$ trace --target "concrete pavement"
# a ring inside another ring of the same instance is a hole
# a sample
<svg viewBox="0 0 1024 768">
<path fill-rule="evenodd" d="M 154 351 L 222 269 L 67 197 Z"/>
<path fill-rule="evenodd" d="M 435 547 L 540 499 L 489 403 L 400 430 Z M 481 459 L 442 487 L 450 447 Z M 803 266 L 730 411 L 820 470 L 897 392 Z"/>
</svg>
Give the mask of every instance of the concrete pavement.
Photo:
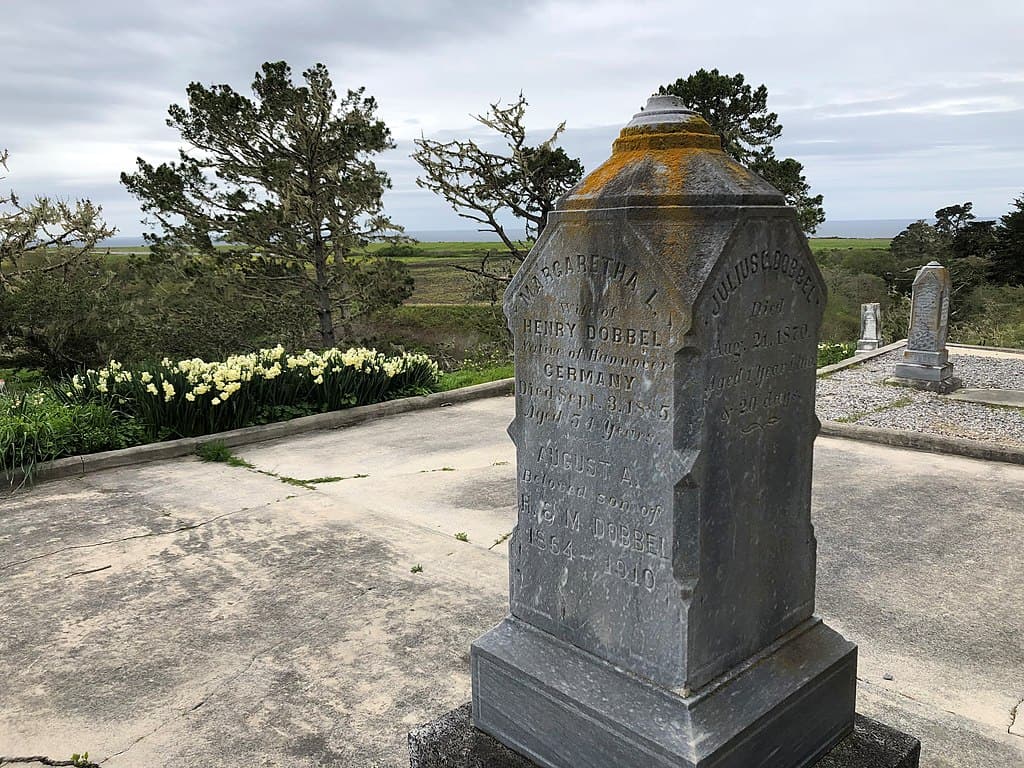
<svg viewBox="0 0 1024 768">
<path fill-rule="evenodd" d="M 506 613 L 507 562 L 504 542 L 514 519 L 514 451 L 504 431 L 512 413 L 512 398 L 492 399 L 392 417 L 342 430 L 310 434 L 237 450 L 254 469 L 179 459 L 46 483 L 0 502 L 0 756 L 43 754 L 59 759 L 84 750 L 106 766 L 404 766 L 406 731 L 469 698 L 468 643 Z M 1016 768 L 1024 763 L 1024 728 L 1010 714 L 1024 697 L 1024 575 L 1024 468 L 821 437 L 816 450 L 814 505 L 819 552 L 818 608 L 827 621 L 860 645 L 858 710 L 918 736 L 923 741 L 922 766 Z"/>
</svg>

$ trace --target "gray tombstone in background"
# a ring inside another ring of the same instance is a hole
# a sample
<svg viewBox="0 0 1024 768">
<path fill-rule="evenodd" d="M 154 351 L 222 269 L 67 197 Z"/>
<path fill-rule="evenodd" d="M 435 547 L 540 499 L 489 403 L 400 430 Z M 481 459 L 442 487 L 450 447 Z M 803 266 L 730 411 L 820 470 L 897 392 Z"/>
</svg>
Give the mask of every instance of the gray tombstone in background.
<svg viewBox="0 0 1024 768">
<path fill-rule="evenodd" d="M 949 305 L 951 290 L 949 271 L 937 262 L 933 261 L 919 269 L 913 284 L 911 314 L 906 348 L 901 361 L 895 366 L 894 375 L 889 382 L 940 392 L 949 392 L 959 387 L 960 382 L 953 377 L 953 366 L 948 360 L 947 348 Z"/>
<path fill-rule="evenodd" d="M 611 157 L 563 199 L 505 294 L 505 309 L 514 338 L 516 414 L 509 431 L 517 447 L 518 519 L 510 544 L 510 616 L 471 646 L 473 724 L 542 766 L 562 768 L 807 766 L 853 729 L 857 648 L 814 616 L 816 544 L 810 518 L 812 448 L 819 426 L 814 412 L 816 344 L 826 290 L 795 215 L 780 193 L 726 155 L 708 124 L 673 97 L 655 97 L 622 131 Z"/>
<path fill-rule="evenodd" d="M 861 329 L 860 338 L 857 343 L 857 352 L 877 350 L 882 344 L 880 303 L 862 303 L 861 308 Z"/>
</svg>

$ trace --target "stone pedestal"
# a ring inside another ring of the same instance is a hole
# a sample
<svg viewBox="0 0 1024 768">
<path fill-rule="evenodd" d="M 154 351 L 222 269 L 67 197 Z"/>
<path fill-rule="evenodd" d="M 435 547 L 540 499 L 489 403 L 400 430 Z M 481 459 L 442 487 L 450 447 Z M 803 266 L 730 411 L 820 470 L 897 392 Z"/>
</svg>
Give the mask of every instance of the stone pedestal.
<svg viewBox="0 0 1024 768">
<path fill-rule="evenodd" d="M 947 350 L 949 302 L 951 284 L 948 269 L 933 261 L 919 270 L 913 285 L 911 316 L 907 344 L 901 362 L 895 366 L 894 375 L 888 382 L 948 394 L 960 386 L 959 380 L 953 377 L 953 366 L 949 363 Z"/>
<path fill-rule="evenodd" d="M 501 735 L 502 742 L 546 768 L 573 766 L 643 766 L 647 768 L 676 768 L 706 766 L 741 768 L 761 764 L 765 755 L 773 755 L 773 766 L 808 766 L 851 731 L 856 673 L 856 647 L 813 618 L 738 667 L 695 693 L 658 687 L 511 617 L 473 644 L 473 718 L 484 730 Z"/>
<path fill-rule="evenodd" d="M 495 739 L 472 726 L 470 714 L 470 704 L 466 704 L 411 732 L 409 736 L 410 768 L 539 768 L 538 764 L 506 747 Z M 919 768 L 920 745 L 919 740 L 857 714 L 853 731 L 814 764 L 814 768 Z"/>
<path fill-rule="evenodd" d="M 880 303 L 863 303 L 861 307 L 861 329 L 860 338 L 857 343 L 857 352 L 864 352 L 877 350 L 882 344 Z"/>
</svg>

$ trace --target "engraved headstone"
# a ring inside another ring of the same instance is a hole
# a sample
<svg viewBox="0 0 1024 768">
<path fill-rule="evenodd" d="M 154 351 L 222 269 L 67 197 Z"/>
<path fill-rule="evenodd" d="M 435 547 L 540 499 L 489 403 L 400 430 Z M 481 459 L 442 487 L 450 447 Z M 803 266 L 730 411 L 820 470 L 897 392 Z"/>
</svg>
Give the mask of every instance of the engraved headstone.
<svg viewBox="0 0 1024 768">
<path fill-rule="evenodd" d="M 951 290 L 949 270 L 934 261 L 922 267 L 918 272 L 913 283 L 911 313 L 907 344 L 900 363 L 895 366 L 894 377 L 889 382 L 941 392 L 949 392 L 959 387 L 960 381 L 953 377 L 953 368 L 948 359 L 947 349 L 949 305 Z"/>
<path fill-rule="evenodd" d="M 877 350 L 882 344 L 880 303 L 863 303 L 861 307 L 861 331 L 860 338 L 857 343 L 857 352 Z"/>
<path fill-rule="evenodd" d="M 728 157 L 708 124 L 673 97 L 653 97 L 623 130 L 610 158 L 564 198 L 504 296 L 515 347 L 516 415 L 509 429 L 517 448 L 518 521 L 510 542 L 510 616 L 472 645 L 473 724 L 541 765 L 558 768 L 649 766 L 806 766 L 853 729 L 857 648 L 814 617 L 815 547 L 810 511 L 817 334 L 826 300 L 825 287 L 794 213 L 775 189 Z"/>
</svg>

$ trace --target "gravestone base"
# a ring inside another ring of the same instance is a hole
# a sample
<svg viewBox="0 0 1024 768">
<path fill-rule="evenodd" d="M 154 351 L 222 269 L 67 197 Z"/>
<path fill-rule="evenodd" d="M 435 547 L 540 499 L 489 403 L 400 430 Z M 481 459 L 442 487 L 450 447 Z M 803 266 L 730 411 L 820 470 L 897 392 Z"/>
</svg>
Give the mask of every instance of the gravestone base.
<svg viewBox="0 0 1024 768">
<path fill-rule="evenodd" d="M 471 720 L 471 705 L 468 703 L 409 733 L 410 768 L 540 768 L 537 764 L 510 749 L 492 737 L 473 727 Z M 920 743 L 917 739 L 869 718 L 857 714 L 853 731 L 817 762 L 813 768 L 919 768 Z"/>
<path fill-rule="evenodd" d="M 881 343 L 876 339 L 859 339 L 857 343 L 856 350 L 858 352 L 873 351 L 878 349 Z"/>
<path fill-rule="evenodd" d="M 898 363 L 894 370 L 894 376 L 886 379 L 886 383 L 895 385 L 911 387 L 943 394 L 948 394 L 961 387 L 961 380 L 953 375 L 953 368 L 951 364 L 947 363 L 937 366 L 908 363 Z"/>
<path fill-rule="evenodd" d="M 665 689 L 510 617 L 472 644 L 473 724 L 546 768 L 616 768 L 642 765 L 646 768 L 749 768 L 771 755 L 771 765 L 800 768 L 811 765 L 851 731 L 854 722 L 856 647 L 813 617 L 764 651 L 694 693 Z"/>
</svg>

